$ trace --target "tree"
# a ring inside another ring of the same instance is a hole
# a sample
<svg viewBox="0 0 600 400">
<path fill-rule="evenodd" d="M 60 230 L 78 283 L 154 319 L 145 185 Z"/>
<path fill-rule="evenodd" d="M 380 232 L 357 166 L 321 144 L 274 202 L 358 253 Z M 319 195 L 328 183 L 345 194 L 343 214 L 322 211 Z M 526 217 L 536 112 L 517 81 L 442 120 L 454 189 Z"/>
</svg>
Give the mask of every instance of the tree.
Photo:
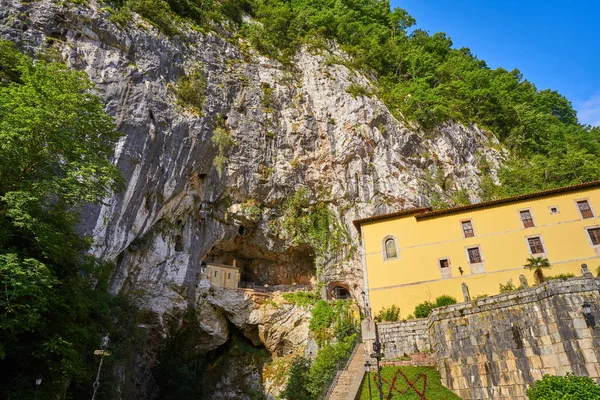
<svg viewBox="0 0 600 400">
<path fill-rule="evenodd" d="M 590 377 L 576 376 L 572 374 L 568 374 L 565 376 L 558 376 L 544 375 L 542 380 L 537 380 L 527 391 L 528 400 L 560 400 L 564 399 L 581 400 L 600 399 L 600 385 L 596 384 Z"/>
<path fill-rule="evenodd" d="M 543 269 L 548 269 L 552 267 L 548 259 L 541 257 L 532 257 L 528 258 L 526 263 L 523 267 L 529 270 L 534 270 L 534 278 L 537 283 L 541 283 L 545 281 L 544 280 Z"/>
<path fill-rule="evenodd" d="M 104 112 L 102 100 L 91 93 L 93 86 L 84 73 L 69 70 L 64 64 L 34 60 L 18 51 L 12 43 L 0 40 L 0 186 L 0 338 L 0 397 L 5 399 L 7 395 L 29 397 L 31 374 L 43 373 L 45 385 L 40 389 L 48 395 L 61 393 L 68 383 L 73 393 L 84 380 L 88 384 L 93 372 L 87 356 L 98 343 L 110 321 L 108 310 L 110 301 L 106 291 L 111 266 L 85 254 L 91 242 L 74 231 L 83 204 L 100 202 L 110 191 L 119 189 L 120 177 L 117 169 L 108 159 L 119 136 L 110 117 Z"/>
</svg>

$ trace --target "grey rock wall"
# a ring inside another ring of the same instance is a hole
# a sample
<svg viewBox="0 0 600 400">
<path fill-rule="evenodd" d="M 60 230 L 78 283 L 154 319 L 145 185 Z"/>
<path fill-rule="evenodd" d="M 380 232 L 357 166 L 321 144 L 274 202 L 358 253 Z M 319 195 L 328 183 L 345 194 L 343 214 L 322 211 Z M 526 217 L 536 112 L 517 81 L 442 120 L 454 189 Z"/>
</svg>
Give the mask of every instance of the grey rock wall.
<svg viewBox="0 0 600 400">
<path fill-rule="evenodd" d="M 450 122 L 427 132 L 398 120 L 376 95 L 354 97 L 345 90 L 352 84 L 373 85 L 365 75 L 329 61 L 348 57 L 332 43 L 328 50 L 298 52 L 291 68 L 260 55 L 223 29 L 205 34 L 181 25 L 179 34 L 169 38 L 136 14 L 130 26 L 122 28 L 109 21 L 109 12 L 94 0 L 80 6 L 67 1 L 39 0 L 34 2 L 0 0 L 0 38 L 13 41 L 31 55 L 51 49 L 60 54 L 69 66 L 87 72 L 123 135 L 112 156 L 126 180 L 126 189 L 107 198 L 106 203 L 84 209 L 81 231 L 94 239 L 93 253 L 117 264 L 110 291 L 137 295 L 140 306 L 155 313 L 160 324 L 164 316 L 177 316 L 190 305 L 198 308 L 200 329 L 207 335 L 198 348 L 209 351 L 228 341 L 230 323 L 256 343 L 261 340 L 273 353 L 286 352 L 290 343 L 299 346 L 306 342 L 297 331 L 269 333 L 269 326 L 278 326 L 255 316 L 260 306 L 242 294 L 213 291 L 202 275 L 202 261 L 212 258 L 229 263 L 235 258 L 243 269 L 243 277 L 264 284 L 306 283 L 315 277 L 314 256 L 308 249 L 292 246 L 276 229 L 285 200 L 305 186 L 311 194 L 311 201 L 325 202 L 348 233 L 348 248 L 360 246 L 350 221 L 379 213 L 428 204 L 432 196 L 463 189 L 476 201 L 480 180 L 479 162 L 486 159 L 494 176 L 504 157 L 492 135 L 474 126 Z M 197 68 L 207 80 L 202 115 L 194 115 L 179 105 L 173 89 L 179 79 Z M 358 256 L 345 259 L 334 253 L 324 265 L 322 279 L 346 283 L 355 295 L 361 292 L 362 270 Z M 236 143 L 229 151 L 223 174 L 212 165 L 217 151 L 210 140 L 220 118 Z M 305 321 L 306 315 L 277 316 L 281 321 Z M 248 214 L 246 205 L 250 200 L 261 207 L 259 213 Z"/>
</svg>

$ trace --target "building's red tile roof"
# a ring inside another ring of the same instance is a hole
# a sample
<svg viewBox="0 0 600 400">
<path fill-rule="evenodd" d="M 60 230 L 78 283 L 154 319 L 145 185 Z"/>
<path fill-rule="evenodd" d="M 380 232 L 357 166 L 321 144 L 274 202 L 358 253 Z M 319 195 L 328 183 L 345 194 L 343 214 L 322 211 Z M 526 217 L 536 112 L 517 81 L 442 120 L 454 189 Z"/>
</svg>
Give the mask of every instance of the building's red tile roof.
<svg viewBox="0 0 600 400">
<path fill-rule="evenodd" d="M 516 196 L 508 197 L 500 199 L 444 209 L 434 210 L 430 207 L 408 209 L 390 213 L 373 216 L 352 221 L 358 231 L 363 223 L 394 218 L 404 216 L 414 215 L 417 220 L 421 220 L 438 216 L 462 212 L 469 210 L 491 207 L 508 203 L 518 202 L 530 199 L 555 195 L 567 192 L 576 191 L 600 186 L 600 180 L 589 182 L 557 188 Z"/>
</svg>

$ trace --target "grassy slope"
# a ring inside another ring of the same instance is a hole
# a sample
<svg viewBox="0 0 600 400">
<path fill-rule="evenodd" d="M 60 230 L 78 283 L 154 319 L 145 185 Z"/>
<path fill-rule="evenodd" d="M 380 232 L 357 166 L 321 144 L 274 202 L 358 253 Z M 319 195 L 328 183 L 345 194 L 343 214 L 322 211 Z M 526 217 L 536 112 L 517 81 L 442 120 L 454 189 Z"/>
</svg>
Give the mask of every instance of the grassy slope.
<svg viewBox="0 0 600 400">
<path fill-rule="evenodd" d="M 388 397 L 392 380 L 397 371 L 401 370 L 417 389 L 421 393 L 423 386 L 423 381 L 422 374 L 427 375 L 425 397 L 428 400 L 459 400 L 461 399 L 442 385 L 440 379 L 440 374 L 435 368 L 429 367 L 382 367 L 382 379 L 387 382 L 383 382 L 383 391 L 385 399 L 396 400 L 419 400 L 422 398 L 413 389 L 409 389 L 409 385 L 399 373 L 395 383 L 395 387 L 398 391 L 394 390 L 392 397 Z M 369 391 L 366 377 L 362 384 L 360 400 L 369 400 Z M 372 371 L 371 376 L 371 390 L 373 399 L 378 399 L 377 388 L 374 379 L 375 375 Z M 399 391 L 404 393 L 403 395 Z"/>
</svg>

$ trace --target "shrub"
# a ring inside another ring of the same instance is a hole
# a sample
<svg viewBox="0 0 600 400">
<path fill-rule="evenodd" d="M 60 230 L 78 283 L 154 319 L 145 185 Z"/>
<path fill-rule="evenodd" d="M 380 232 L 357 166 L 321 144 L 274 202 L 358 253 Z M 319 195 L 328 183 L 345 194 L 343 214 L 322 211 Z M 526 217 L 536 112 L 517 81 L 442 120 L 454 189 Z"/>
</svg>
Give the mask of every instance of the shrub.
<svg viewBox="0 0 600 400">
<path fill-rule="evenodd" d="M 583 400 L 600 399 L 600 385 L 596 384 L 591 378 L 585 377 L 575 376 L 570 373 L 565 376 L 558 376 L 544 375 L 542 380 L 539 380 L 527 390 L 527 395 L 530 400 L 554 400 L 571 399 L 575 400 L 579 399 Z"/>
<path fill-rule="evenodd" d="M 504 284 L 500 283 L 499 286 L 499 293 L 506 293 L 511 292 L 517 290 L 517 287 L 514 286 L 513 281 L 514 280 L 510 279 Z"/>
<path fill-rule="evenodd" d="M 378 313 L 376 317 L 377 321 L 387 321 L 392 322 L 401 320 L 400 319 L 400 308 L 395 305 L 393 305 L 388 308 L 382 308 Z"/>
<path fill-rule="evenodd" d="M 287 302 L 301 306 L 314 305 L 318 300 L 319 302 L 320 297 L 317 293 L 313 292 L 301 291 L 295 291 L 297 292 L 284 293 L 283 297 Z"/>
<path fill-rule="evenodd" d="M 371 97 L 371 93 L 364 87 L 358 84 L 354 83 L 351 83 L 346 90 L 346 92 L 350 94 L 355 98 L 359 96 Z"/>
<path fill-rule="evenodd" d="M 428 301 L 425 301 L 415 307 L 414 316 L 417 318 L 427 318 L 434 306 L 434 304 Z"/>
<path fill-rule="evenodd" d="M 309 326 L 310 331 L 313 333 L 315 340 L 319 346 L 323 345 L 330 339 L 331 335 L 329 331 L 329 327 L 333 321 L 334 314 L 333 310 L 327 302 L 323 300 L 319 300 L 316 304 L 313 310 Z"/>
<path fill-rule="evenodd" d="M 566 279 L 570 278 L 575 277 L 575 274 L 569 273 L 562 273 L 564 274 L 559 274 L 552 276 L 545 277 L 545 280 L 562 279 Z"/>
<path fill-rule="evenodd" d="M 457 300 L 453 297 L 447 295 L 443 295 L 436 298 L 434 309 L 435 308 L 442 307 L 450 305 L 458 303 L 457 302 Z"/>
<path fill-rule="evenodd" d="M 443 295 L 436 298 L 435 302 L 426 301 L 420 304 L 415 307 L 414 316 L 417 318 L 426 318 L 431 312 L 434 308 L 442 307 L 458 303 L 456 299 L 447 295 Z"/>
<path fill-rule="evenodd" d="M 206 80 L 202 72 L 199 68 L 195 68 L 189 75 L 182 76 L 178 81 L 174 89 L 177 99 L 177 104 L 181 107 L 189 111 L 198 116 L 202 116 L 202 107 L 205 100 L 206 84 Z"/>
<path fill-rule="evenodd" d="M 308 391 L 313 395 L 312 399 L 316 399 L 330 379 L 333 372 L 338 363 L 344 360 L 344 359 L 352 349 L 355 337 L 355 335 L 352 335 L 334 344 L 327 345 L 320 349 L 311 367 L 309 374 L 309 382 L 307 386 Z"/>
<path fill-rule="evenodd" d="M 286 387 L 281 394 L 281 399 L 294 400 L 310 400 L 313 398 L 307 388 L 309 384 L 309 375 L 311 364 L 310 360 L 302 357 L 298 357 L 293 361 L 288 374 L 288 381 Z"/>
</svg>

